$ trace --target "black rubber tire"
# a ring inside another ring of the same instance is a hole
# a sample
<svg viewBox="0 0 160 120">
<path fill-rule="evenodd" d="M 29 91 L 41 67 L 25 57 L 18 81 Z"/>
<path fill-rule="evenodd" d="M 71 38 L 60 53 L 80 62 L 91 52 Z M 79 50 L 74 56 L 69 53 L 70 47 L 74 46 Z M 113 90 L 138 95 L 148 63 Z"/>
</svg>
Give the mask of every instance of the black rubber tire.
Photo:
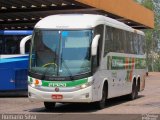
<svg viewBox="0 0 160 120">
<path fill-rule="evenodd" d="M 55 108 L 55 104 L 57 103 L 53 102 L 44 102 L 44 105 L 47 110 L 54 110 Z"/>
<path fill-rule="evenodd" d="M 146 76 L 150 75 L 148 74 L 150 73 L 146 72 Z"/>
<path fill-rule="evenodd" d="M 132 91 L 130 95 L 129 93 L 129 99 L 132 100 L 136 99 L 138 96 L 138 86 L 137 86 L 135 81 L 133 81 L 132 87 Z"/>
<path fill-rule="evenodd" d="M 108 92 L 106 88 L 104 86 L 102 93 L 102 99 L 101 100 L 96 102 L 95 105 L 96 103 L 96 108 L 100 110 L 100 109 L 104 109 L 106 105 L 107 92 Z"/>
<path fill-rule="evenodd" d="M 136 94 L 135 99 L 139 98 L 138 97 L 138 95 L 139 89 L 137 84 L 136 89 Z"/>
</svg>

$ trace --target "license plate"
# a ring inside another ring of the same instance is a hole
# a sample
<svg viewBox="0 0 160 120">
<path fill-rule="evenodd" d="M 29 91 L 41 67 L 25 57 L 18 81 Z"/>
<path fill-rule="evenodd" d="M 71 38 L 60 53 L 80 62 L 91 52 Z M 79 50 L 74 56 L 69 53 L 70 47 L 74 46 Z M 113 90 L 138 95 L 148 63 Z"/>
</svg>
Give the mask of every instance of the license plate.
<svg viewBox="0 0 160 120">
<path fill-rule="evenodd" d="M 63 99 L 63 95 L 57 94 L 51 96 L 53 100 L 54 99 Z"/>
</svg>

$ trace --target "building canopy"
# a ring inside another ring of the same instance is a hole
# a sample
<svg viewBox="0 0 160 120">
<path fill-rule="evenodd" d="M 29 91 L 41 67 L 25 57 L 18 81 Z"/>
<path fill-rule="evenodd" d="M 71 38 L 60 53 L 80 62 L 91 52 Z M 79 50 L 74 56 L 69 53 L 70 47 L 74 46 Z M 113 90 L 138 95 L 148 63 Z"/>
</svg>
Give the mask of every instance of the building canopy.
<svg viewBox="0 0 160 120">
<path fill-rule="evenodd" d="M 33 29 L 34 26 L 36 22 L 37 22 L 41 19 L 49 15 L 57 14 L 76 13 L 90 13 L 106 15 L 107 16 L 118 20 L 125 23 L 134 28 L 139 29 L 153 28 L 154 26 L 154 19 L 153 12 L 136 3 L 131 0 L 0 0 L 0 28 L 1 30 L 6 29 Z"/>
</svg>

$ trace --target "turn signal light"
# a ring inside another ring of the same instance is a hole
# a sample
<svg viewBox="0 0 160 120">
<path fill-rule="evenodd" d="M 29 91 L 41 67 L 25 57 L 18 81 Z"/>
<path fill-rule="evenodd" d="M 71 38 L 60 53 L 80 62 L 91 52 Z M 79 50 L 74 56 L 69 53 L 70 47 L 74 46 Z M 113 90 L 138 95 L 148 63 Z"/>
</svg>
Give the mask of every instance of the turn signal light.
<svg viewBox="0 0 160 120">
<path fill-rule="evenodd" d="M 35 85 L 39 85 L 39 80 L 36 79 L 35 81 Z"/>
</svg>

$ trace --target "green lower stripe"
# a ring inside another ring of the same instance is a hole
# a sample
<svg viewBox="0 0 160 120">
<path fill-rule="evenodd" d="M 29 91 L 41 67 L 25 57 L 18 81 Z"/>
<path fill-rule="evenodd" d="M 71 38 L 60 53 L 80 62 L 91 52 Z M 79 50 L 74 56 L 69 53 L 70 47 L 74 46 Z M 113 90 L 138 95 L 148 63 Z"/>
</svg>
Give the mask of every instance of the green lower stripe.
<svg viewBox="0 0 160 120">
<path fill-rule="evenodd" d="M 69 81 L 48 81 L 42 80 L 42 86 L 49 87 L 72 87 L 84 84 L 85 83 L 87 83 L 88 79 L 86 78 L 77 80 Z"/>
</svg>

